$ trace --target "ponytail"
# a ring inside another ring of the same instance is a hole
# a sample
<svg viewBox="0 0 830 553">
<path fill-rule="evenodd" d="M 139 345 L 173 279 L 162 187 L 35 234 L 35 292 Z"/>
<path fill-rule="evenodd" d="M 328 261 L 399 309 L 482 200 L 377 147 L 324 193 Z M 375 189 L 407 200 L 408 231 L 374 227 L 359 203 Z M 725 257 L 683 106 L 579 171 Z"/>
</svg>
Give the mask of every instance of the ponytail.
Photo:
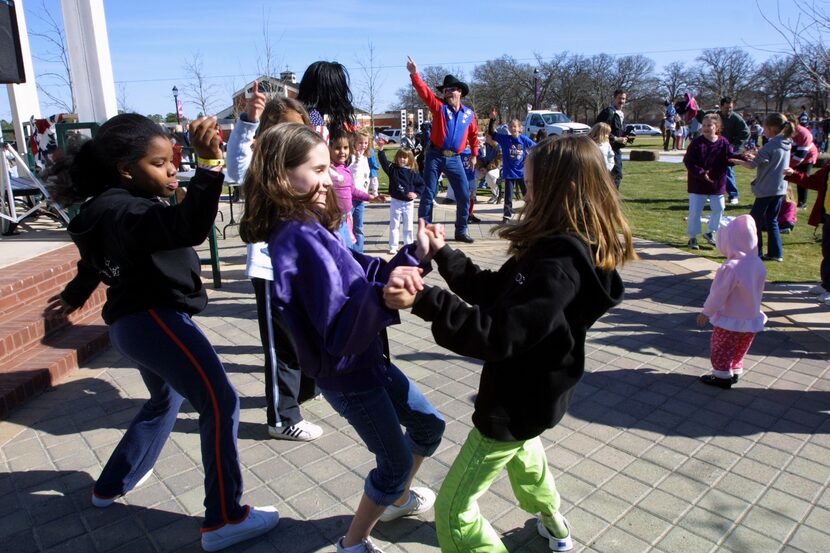
<svg viewBox="0 0 830 553">
<path fill-rule="evenodd" d="M 795 132 L 795 126 L 783 113 L 771 113 L 764 119 L 764 126 L 774 128 L 777 132 L 777 134 L 782 134 L 785 138 L 789 138 L 793 136 Z"/>
<path fill-rule="evenodd" d="M 780 132 L 785 138 L 791 138 L 795 133 L 795 126 L 791 121 L 787 121 L 782 128 Z"/>
</svg>

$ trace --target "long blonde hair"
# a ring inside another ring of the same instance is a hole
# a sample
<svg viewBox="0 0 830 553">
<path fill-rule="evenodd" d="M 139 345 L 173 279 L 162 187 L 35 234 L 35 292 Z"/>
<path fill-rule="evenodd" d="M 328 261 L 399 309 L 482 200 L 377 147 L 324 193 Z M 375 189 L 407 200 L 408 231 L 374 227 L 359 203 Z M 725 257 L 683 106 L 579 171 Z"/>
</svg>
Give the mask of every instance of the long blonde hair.
<svg viewBox="0 0 830 553">
<path fill-rule="evenodd" d="M 590 130 L 588 136 L 594 140 L 598 144 L 609 142 L 609 138 L 611 133 L 611 126 L 604 122 L 600 122 L 595 124 Z"/>
<path fill-rule="evenodd" d="M 523 211 L 517 224 L 500 228 L 499 235 L 510 241 L 509 253 L 520 256 L 542 239 L 561 234 L 572 234 L 591 247 L 596 267 L 610 270 L 638 257 L 633 247 L 630 227 L 622 211 L 619 197 L 599 150 L 589 137 L 564 136 L 556 140 L 549 138 L 539 143 L 531 150 L 527 159 L 531 174 L 531 199 Z"/>
<path fill-rule="evenodd" d="M 244 179 L 243 188 L 245 192 L 245 210 L 240 223 L 240 236 L 244 242 L 251 243 L 268 240 L 277 223 L 287 220 L 318 221 L 331 231 L 340 225 L 340 216 L 334 194 L 326 194 L 325 209 L 315 205 L 316 189 L 304 194 L 297 192 L 290 182 L 288 171 L 305 163 L 312 148 L 320 144 L 325 145 L 324 139 L 309 127 L 296 123 L 282 123 L 268 129 L 258 137 L 253 157 Z"/>
</svg>

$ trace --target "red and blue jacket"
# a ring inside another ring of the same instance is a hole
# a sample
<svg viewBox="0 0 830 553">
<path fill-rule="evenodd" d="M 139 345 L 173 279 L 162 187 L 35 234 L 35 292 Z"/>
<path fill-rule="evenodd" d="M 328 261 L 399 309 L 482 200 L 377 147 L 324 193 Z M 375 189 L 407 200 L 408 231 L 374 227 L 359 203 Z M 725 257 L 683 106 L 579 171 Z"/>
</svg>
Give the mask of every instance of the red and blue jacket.
<svg viewBox="0 0 830 553">
<path fill-rule="evenodd" d="M 479 147 L 478 136 L 478 128 L 474 110 L 462 104 L 458 111 L 453 110 L 450 106 L 436 96 L 423 80 L 419 73 L 412 73 L 411 77 L 412 83 L 419 97 L 425 102 L 433 117 L 433 122 L 430 139 L 433 146 L 439 149 L 445 149 L 454 151 L 460 154 L 469 146 L 473 156 L 477 156 Z"/>
</svg>

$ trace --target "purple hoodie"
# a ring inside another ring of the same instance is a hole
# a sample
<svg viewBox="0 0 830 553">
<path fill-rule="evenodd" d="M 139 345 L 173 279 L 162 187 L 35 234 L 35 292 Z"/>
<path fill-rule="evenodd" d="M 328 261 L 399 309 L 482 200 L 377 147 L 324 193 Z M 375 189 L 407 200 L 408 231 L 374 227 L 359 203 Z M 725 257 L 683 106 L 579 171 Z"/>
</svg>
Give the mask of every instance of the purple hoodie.
<svg viewBox="0 0 830 553">
<path fill-rule="evenodd" d="M 718 327 L 737 332 L 757 332 L 762 331 L 767 318 L 761 310 L 761 303 L 767 271 L 758 254 L 756 224 L 750 215 L 741 215 L 717 232 L 717 248 L 728 258 L 716 273 L 703 309 L 703 314 L 710 318 L 712 325 Z"/>
<path fill-rule="evenodd" d="M 691 142 L 683 160 L 688 170 L 688 192 L 692 194 L 711 195 L 720 195 L 725 194 L 727 181 L 727 170 L 729 166 L 728 159 L 733 156 L 733 150 L 728 140 L 720 135 L 713 143 L 704 136 L 699 136 Z M 713 182 L 708 182 L 704 176 L 707 170 Z"/>
</svg>

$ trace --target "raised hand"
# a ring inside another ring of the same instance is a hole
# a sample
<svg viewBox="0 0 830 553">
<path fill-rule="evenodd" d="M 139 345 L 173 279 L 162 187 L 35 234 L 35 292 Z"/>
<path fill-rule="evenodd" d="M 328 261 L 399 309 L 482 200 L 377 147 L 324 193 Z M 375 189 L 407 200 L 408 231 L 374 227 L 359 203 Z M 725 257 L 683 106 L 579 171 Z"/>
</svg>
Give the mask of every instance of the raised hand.
<svg viewBox="0 0 830 553">
<path fill-rule="evenodd" d="M 410 56 L 407 56 L 407 62 L 406 66 L 409 73 L 413 74 L 417 73 L 417 66 L 416 64 Z"/>
<path fill-rule="evenodd" d="M 249 121 L 253 123 L 258 122 L 261 115 L 264 110 L 267 99 L 266 95 L 262 92 L 259 89 L 258 81 L 254 81 L 252 93 L 246 100 L 245 112 Z"/>
<path fill-rule="evenodd" d="M 445 230 L 443 224 L 427 224 L 424 218 L 419 218 L 419 224 L 415 242 L 416 244 L 416 257 L 423 262 L 430 261 L 436 252 L 443 248 L 445 244 Z"/>
<path fill-rule="evenodd" d="M 203 159 L 224 159 L 224 153 L 221 148 L 222 140 L 216 116 L 198 118 L 189 124 L 189 131 L 191 144 L 197 156 Z"/>
</svg>

